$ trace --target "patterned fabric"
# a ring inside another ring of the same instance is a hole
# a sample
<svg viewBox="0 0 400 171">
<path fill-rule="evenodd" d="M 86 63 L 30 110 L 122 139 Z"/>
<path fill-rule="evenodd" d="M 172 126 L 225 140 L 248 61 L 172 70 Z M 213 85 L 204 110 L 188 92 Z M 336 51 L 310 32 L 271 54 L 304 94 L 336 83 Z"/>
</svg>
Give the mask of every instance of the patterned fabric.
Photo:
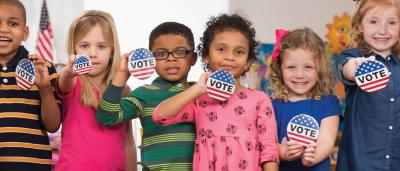
<svg viewBox="0 0 400 171">
<path fill-rule="evenodd" d="M 26 59 L 28 55 L 28 51 L 21 45 L 16 55 L 7 65 L 0 65 L 0 170 L 5 171 L 11 170 L 26 171 L 40 170 L 41 171 L 50 170 L 52 162 L 51 159 L 51 150 L 46 130 L 40 119 L 41 107 L 40 94 L 37 86 L 33 86 L 28 90 L 23 90 L 16 84 L 15 74 L 16 66 L 21 59 Z M 54 67 L 51 63 L 47 63 L 50 76 L 50 81 L 54 91 L 55 80 L 58 76 Z"/>
<path fill-rule="evenodd" d="M 100 102 L 99 108 L 97 112 L 97 120 L 102 123 L 108 125 L 115 125 L 123 122 L 127 122 L 135 118 L 139 118 L 143 129 L 141 157 L 144 170 L 163 170 L 186 171 L 192 170 L 192 162 L 194 150 L 195 128 L 193 124 L 189 123 L 182 123 L 166 127 L 160 126 L 154 123 L 151 117 L 152 112 L 157 105 L 164 100 L 175 95 L 185 89 L 183 84 L 175 82 L 169 82 L 159 77 L 153 81 L 151 85 L 146 85 L 138 88 L 131 92 L 129 96 L 121 99 L 123 88 L 114 86 L 110 83 L 103 96 Z"/>
<path fill-rule="evenodd" d="M 159 116 L 159 108 L 157 107 L 153 113 L 153 118 L 159 125 L 170 125 L 181 122 L 195 122 L 197 133 L 193 163 L 193 170 L 197 171 L 216 170 L 220 170 L 224 171 L 231 170 L 247 170 L 258 171 L 262 170 L 262 163 L 271 161 L 278 162 L 279 160 L 275 117 L 271 102 L 269 98 L 265 93 L 256 90 L 244 89 L 243 91 L 234 93 L 230 99 L 222 102 L 211 98 L 206 94 L 202 95 L 187 105 L 174 117 L 163 117 Z"/>
</svg>

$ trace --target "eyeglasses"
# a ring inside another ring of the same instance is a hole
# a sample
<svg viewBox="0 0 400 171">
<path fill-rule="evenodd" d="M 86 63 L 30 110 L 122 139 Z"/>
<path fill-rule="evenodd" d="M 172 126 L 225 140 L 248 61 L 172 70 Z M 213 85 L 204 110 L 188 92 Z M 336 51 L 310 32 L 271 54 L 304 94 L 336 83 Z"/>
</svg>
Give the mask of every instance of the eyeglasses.
<svg viewBox="0 0 400 171">
<path fill-rule="evenodd" d="M 175 58 L 183 58 L 188 56 L 189 55 L 193 54 L 193 51 L 191 50 L 177 50 L 169 52 L 167 51 L 163 51 L 155 52 L 153 53 L 155 58 L 155 59 L 160 60 L 167 59 L 170 54 Z"/>
</svg>

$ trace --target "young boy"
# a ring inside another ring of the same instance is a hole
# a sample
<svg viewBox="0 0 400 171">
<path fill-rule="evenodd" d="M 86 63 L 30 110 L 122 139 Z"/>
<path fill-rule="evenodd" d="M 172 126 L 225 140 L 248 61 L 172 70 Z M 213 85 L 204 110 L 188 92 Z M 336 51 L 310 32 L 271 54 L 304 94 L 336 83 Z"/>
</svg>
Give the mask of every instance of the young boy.
<svg viewBox="0 0 400 171">
<path fill-rule="evenodd" d="M 121 64 L 120 69 L 104 93 L 100 102 L 99 108 L 96 114 L 98 121 L 108 125 L 114 125 L 123 122 L 128 122 L 134 118 L 139 118 L 143 128 L 142 157 L 142 162 L 143 170 L 163 170 L 186 171 L 192 170 L 192 165 L 195 136 L 195 126 L 189 123 L 183 123 L 165 127 L 159 126 L 153 122 L 151 114 L 154 108 L 162 101 L 177 94 L 191 85 L 187 81 L 187 76 L 191 66 L 195 64 L 197 56 L 194 50 L 194 39 L 191 30 L 186 26 L 182 24 L 174 22 L 167 22 L 159 25 L 152 30 L 149 39 L 149 49 L 153 52 L 156 59 L 156 71 L 159 77 L 154 80 L 151 85 L 142 86 L 136 89 L 127 97 L 121 99 L 122 92 L 129 77 L 129 73 L 126 65 L 128 55 L 125 55 Z"/>
<path fill-rule="evenodd" d="M 0 0 L 0 170 L 5 171 L 13 170 L 24 171 L 51 171 L 51 149 L 46 131 L 53 132 L 57 130 L 60 124 L 60 110 L 53 91 L 56 75 L 53 65 L 37 57 L 30 57 L 31 60 L 35 61 L 36 75 L 35 85 L 28 90 L 21 89 L 17 84 L 15 77 L 16 66 L 21 59 L 27 59 L 29 53 L 20 43 L 26 40 L 29 34 L 28 28 L 26 25 L 26 13 L 23 4 L 17 0 Z"/>
</svg>

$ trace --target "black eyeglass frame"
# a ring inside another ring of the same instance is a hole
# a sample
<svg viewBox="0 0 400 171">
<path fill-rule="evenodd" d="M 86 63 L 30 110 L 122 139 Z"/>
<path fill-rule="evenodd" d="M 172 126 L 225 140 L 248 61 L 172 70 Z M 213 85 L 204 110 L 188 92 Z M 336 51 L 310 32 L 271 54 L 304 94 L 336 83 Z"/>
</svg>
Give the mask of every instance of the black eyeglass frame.
<svg viewBox="0 0 400 171">
<path fill-rule="evenodd" d="M 156 60 L 163 60 L 168 58 L 170 54 L 171 55 L 173 56 L 173 57 L 178 59 L 179 58 L 184 58 L 194 54 L 195 52 L 192 50 L 187 50 L 179 49 L 181 50 L 168 51 L 164 51 L 154 52 L 153 54 Z M 157 58 L 157 53 L 166 53 L 167 55 L 165 57 L 161 58 Z M 178 52 L 185 52 L 185 55 L 183 56 L 176 56 L 177 51 Z"/>
</svg>

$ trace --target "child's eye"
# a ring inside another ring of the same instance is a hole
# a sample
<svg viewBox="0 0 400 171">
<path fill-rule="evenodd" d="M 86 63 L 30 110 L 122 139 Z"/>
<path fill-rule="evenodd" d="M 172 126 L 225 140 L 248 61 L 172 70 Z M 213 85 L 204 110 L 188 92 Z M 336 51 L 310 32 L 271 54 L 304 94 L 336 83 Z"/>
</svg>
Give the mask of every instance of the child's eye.
<svg viewBox="0 0 400 171">
<path fill-rule="evenodd" d="M 236 50 L 235 52 L 236 54 L 241 55 L 245 54 L 245 51 L 241 50 Z"/>
<path fill-rule="evenodd" d="M 372 24 L 376 24 L 377 22 L 377 20 L 370 20 L 369 23 Z"/>
<path fill-rule="evenodd" d="M 313 69 L 314 67 L 310 65 L 304 67 L 307 69 Z"/>
<path fill-rule="evenodd" d="M 98 48 L 103 49 L 104 49 L 108 46 L 101 44 L 98 46 Z"/>
<path fill-rule="evenodd" d="M 9 26 L 14 27 L 18 26 L 19 24 L 18 23 L 14 21 L 10 21 L 9 24 Z"/>
<path fill-rule="evenodd" d="M 395 21 L 390 21 L 389 24 L 392 25 L 397 25 L 397 22 Z"/>
<path fill-rule="evenodd" d="M 222 47 L 218 47 L 217 50 L 219 52 L 223 52 L 224 50 L 224 48 Z"/>
<path fill-rule="evenodd" d="M 87 48 L 89 48 L 89 45 L 85 44 L 82 44 L 78 47 L 86 49 Z"/>
</svg>

